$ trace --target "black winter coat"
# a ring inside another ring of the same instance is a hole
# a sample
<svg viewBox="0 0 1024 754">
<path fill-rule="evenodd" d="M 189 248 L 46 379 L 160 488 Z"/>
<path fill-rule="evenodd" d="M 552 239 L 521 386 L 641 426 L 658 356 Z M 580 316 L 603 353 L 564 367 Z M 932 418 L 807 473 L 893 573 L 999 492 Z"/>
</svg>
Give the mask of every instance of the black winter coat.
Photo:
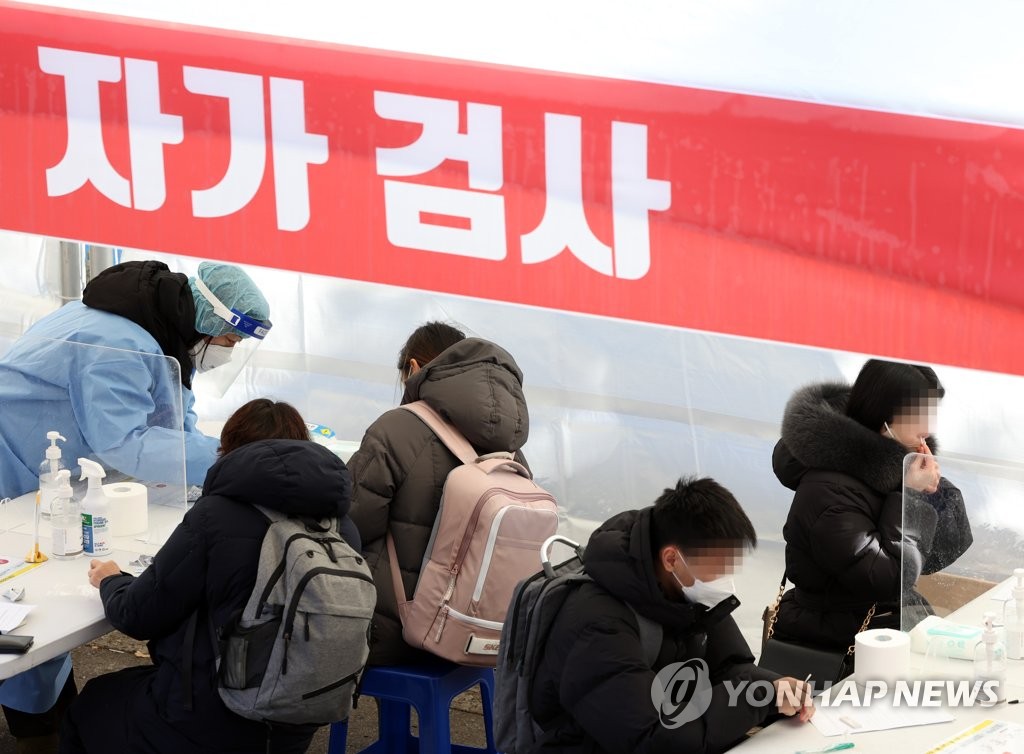
<svg viewBox="0 0 1024 754">
<path fill-rule="evenodd" d="M 213 626 L 223 626 L 245 605 L 254 587 L 262 541 L 268 527 L 267 520 L 252 505 L 259 505 L 289 514 L 345 517 L 350 504 L 351 480 L 344 463 L 328 450 L 309 441 L 273 440 L 247 444 L 222 457 L 208 472 L 203 494 L 156 555 L 152 564 L 137 578 L 124 573 L 104 579 L 99 589 L 107 617 L 115 628 L 136 639 L 147 639 L 154 668 L 144 693 L 136 694 L 124 723 L 133 754 L 203 752 L 261 752 L 266 749 L 267 726 L 230 713 L 218 697 L 214 650 L 206 618 L 212 614 Z M 193 712 L 184 710 L 182 660 L 185 627 L 191 615 L 199 611 L 192 666 Z M 274 734 L 276 740 L 306 748 L 315 728 L 303 728 Z M 342 534 L 352 547 L 359 549 L 358 535 L 350 521 L 343 519 Z"/>
<path fill-rule="evenodd" d="M 585 553 L 586 570 L 594 580 L 569 596 L 553 623 L 530 697 L 530 710 L 545 732 L 537 751 L 571 754 L 620 754 L 674 752 L 693 754 L 724 751 L 742 739 L 748 730 L 776 714 L 773 692 L 765 706 L 750 706 L 741 693 L 738 705 L 730 707 L 725 681 L 774 681 L 779 675 L 755 666 L 750 650 L 731 616 L 717 608 L 713 619 L 704 606 L 665 596 L 656 579 L 650 531 L 652 508 L 618 514 L 593 533 Z M 707 662 L 712 686 L 711 704 L 703 715 L 675 729 L 663 726 L 650 695 L 657 672 L 669 664 L 698 658 Z M 659 656 L 653 668 L 645 662 L 637 620 L 630 608 L 663 626 L 664 636 Z"/>
<path fill-rule="evenodd" d="M 773 466 L 780 481 L 795 492 L 784 530 L 787 575 L 795 588 L 786 593 L 781 604 L 775 632 L 779 638 L 799 640 L 826 647 L 844 648 L 850 645 L 873 603 L 879 606 L 870 628 L 900 628 L 900 596 L 918 619 L 931 611 L 925 600 L 912 589 L 919 576 L 946 568 L 971 546 L 973 538 L 960 491 L 943 477 L 936 494 L 912 493 L 907 496 L 907 513 L 903 515 L 903 462 L 907 452 L 900 443 L 862 426 L 844 413 L 851 387 L 842 384 L 826 383 L 802 388 L 788 402 L 783 419 L 782 436 L 773 453 Z M 933 453 L 938 450 L 934 437 L 926 440 Z"/>
<path fill-rule="evenodd" d="M 386 534 L 391 531 L 407 597 L 413 596 L 438 510 L 446 477 L 460 462 L 418 417 L 402 408 L 387 412 L 371 425 L 349 463 L 355 486 L 351 515 L 364 541 L 364 552 L 379 594 L 371 636 L 369 664 L 386 665 L 414 662 L 424 657 L 404 643 L 386 546 Z M 497 451 L 518 452 L 529 436 L 529 418 L 522 388 L 522 374 L 511 355 L 497 345 L 470 337 L 447 349 L 408 380 L 402 404 L 424 400 L 454 425 L 481 455 Z"/>
</svg>

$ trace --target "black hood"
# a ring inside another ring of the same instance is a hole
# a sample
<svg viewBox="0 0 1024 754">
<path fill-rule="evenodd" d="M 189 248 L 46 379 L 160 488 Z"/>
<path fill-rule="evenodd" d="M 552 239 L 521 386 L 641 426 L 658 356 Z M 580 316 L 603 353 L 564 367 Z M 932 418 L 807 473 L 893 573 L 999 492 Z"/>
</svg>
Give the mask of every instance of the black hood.
<svg viewBox="0 0 1024 754">
<path fill-rule="evenodd" d="M 522 386 L 523 375 L 512 356 L 500 346 L 482 339 L 467 338 L 448 348 L 407 381 L 402 404 L 424 400 L 455 426 L 479 452 L 517 451 L 526 443 L 529 432 L 529 418 Z"/>
<path fill-rule="evenodd" d="M 667 598 L 660 588 L 655 574 L 653 548 L 650 532 L 653 508 L 649 507 L 641 510 L 623 512 L 606 521 L 592 534 L 584 553 L 585 569 L 595 582 L 616 598 L 629 604 L 639 613 L 676 633 L 706 629 L 709 625 L 704 619 L 708 611 L 705 606 L 684 601 L 674 601 Z M 721 618 L 730 612 L 715 611 Z M 740 604 L 735 600 L 734 608 Z"/>
<path fill-rule="evenodd" d="M 203 489 L 204 496 L 220 496 L 278 511 L 284 514 L 317 517 L 335 516 L 339 518 L 347 514 L 351 504 L 352 485 L 351 476 L 346 466 L 333 452 L 311 441 L 297 440 L 265 440 L 244 445 L 225 455 L 212 466 L 207 475 Z"/>
<path fill-rule="evenodd" d="M 155 261 L 120 263 L 101 272 L 84 289 L 82 301 L 87 306 L 122 316 L 144 328 L 156 341 L 165 355 L 175 359 L 179 364 L 182 384 L 190 390 L 193 366 L 189 350 L 202 336 L 195 329 L 195 304 L 186 275 L 171 272 L 166 264 Z"/>
<path fill-rule="evenodd" d="M 850 385 L 829 382 L 811 385 L 797 391 L 786 405 L 782 425 L 782 436 L 773 453 L 773 465 L 776 475 L 785 486 L 795 490 L 808 470 L 835 471 L 853 477 L 879 493 L 886 493 L 902 488 L 904 458 L 908 452 L 901 443 L 865 427 L 845 414 L 851 390 Z M 938 442 L 930 436 L 926 441 L 933 454 L 938 453 Z"/>
</svg>

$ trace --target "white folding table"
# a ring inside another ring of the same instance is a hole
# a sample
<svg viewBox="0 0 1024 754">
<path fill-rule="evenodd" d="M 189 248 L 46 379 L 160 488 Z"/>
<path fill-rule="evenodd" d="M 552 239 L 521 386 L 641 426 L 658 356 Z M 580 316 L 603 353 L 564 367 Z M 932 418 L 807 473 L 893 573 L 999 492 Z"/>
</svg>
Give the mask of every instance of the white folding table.
<svg viewBox="0 0 1024 754">
<path fill-rule="evenodd" d="M 72 650 L 111 631 L 112 627 L 106 619 L 98 591 L 89 584 L 87 576 L 90 558 L 84 555 L 73 560 L 50 559 L 26 572 L 0 583 L 0 592 L 12 586 L 25 587 L 24 603 L 36 606 L 23 625 L 10 633 L 35 636 L 32 648 L 24 655 L 0 655 L 0 680 L 6 679 Z M 149 532 L 144 536 L 113 537 L 113 553 L 102 558 L 114 560 L 124 569 L 141 554 L 152 555 L 184 516 L 185 508 L 183 500 L 181 506 L 149 504 Z M 35 492 L 16 499 L 0 508 L 0 554 L 23 558 L 32 547 Z M 40 526 L 40 550 L 50 556 L 50 526 L 44 519 Z"/>
<path fill-rule="evenodd" d="M 848 738 L 823 736 L 811 723 L 801 723 L 796 719 L 780 720 L 757 733 L 734 749 L 742 754 L 792 754 L 799 751 L 820 749 L 847 739 L 856 745 L 849 754 L 919 754 L 939 745 L 959 732 L 986 719 L 1004 720 L 1024 725 L 1024 702 L 1013 705 L 1004 702 L 988 707 L 979 706 L 949 708 L 955 721 L 930 725 L 854 734 Z M 913 652 L 911 658 L 912 677 L 907 680 L 922 679 L 973 679 L 973 661 L 928 658 Z M 980 626 L 983 613 L 996 610 L 998 604 L 991 599 L 992 595 L 1004 591 L 1010 583 L 1010 578 L 948 616 L 949 621 Z M 1024 699 L 1024 660 L 1008 660 L 1006 699 Z M 843 683 L 854 683 L 851 678 Z"/>
</svg>

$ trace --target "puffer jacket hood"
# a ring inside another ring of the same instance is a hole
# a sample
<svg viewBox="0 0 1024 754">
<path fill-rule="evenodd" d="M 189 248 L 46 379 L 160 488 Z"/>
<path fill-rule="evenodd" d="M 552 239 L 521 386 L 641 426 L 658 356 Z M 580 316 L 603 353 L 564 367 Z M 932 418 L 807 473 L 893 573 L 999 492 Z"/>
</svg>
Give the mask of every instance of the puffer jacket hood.
<svg viewBox="0 0 1024 754">
<path fill-rule="evenodd" d="M 352 484 L 350 473 L 341 459 L 329 450 L 311 441 L 295 440 L 265 440 L 244 445 L 223 456 L 210 468 L 204 486 L 204 496 L 222 496 L 275 510 L 287 515 L 326 516 L 344 517 L 351 506 Z"/>
<path fill-rule="evenodd" d="M 526 443 L 529 433 L 529 418 L 522 386 L 523 375 L 512 356 L 499 345 L 477 338 L 467 338 L 448 348 L 407 381 L 402 404 L 424 400 L 459 429 L 469 442 L 481 453 L 518 450 Z"/>
<path fill-rule="evenodd" d="M 193 362 L 189 350 L 202 337 L 195 329 L 195 303 L 185 275 L 171 272 L 165 263 L 150 260 L 125 262 L 106 269 L 89 282 L 83 292 L 82 301 L 86 306 L 125 317 L 146 330 L 157 342 L 164 354 L 178 361 L 182 385 L 190 389 L 193 372 Z"/>
<path fill-rule="evenodd" d="M 787 404 L 783 417 L 781 439 L 773 453 L 773 465 L 777 478 L 788 488 L 796 490 L 803 476 L 811 469 L 844 473 L 858 480 L 879 493 L 887 493 L 902 487 L 903 461 L 908 452 L 899 442 L 865 427 L 845 413 L 852 387 L 844 383 L 827 382 L 807 386 L 797 391 Z M 938 443 L 932 436 L 926 441 L 933 454 L 938 453 Z"/>
<path fill-rule="evenodd" d="M 688 602 L 669 600 L 661 590 L 656 578 L 651 533 L 652 507 L 639 510 L 627 511 L 614 516 L 603 524 L 592 534 L 584 554 L 585 569 L 595 582 L 617 599 L 627 603 L 645 617 L 677 632 L 692 630 L 699 624 L 705 629 L 703 618 L 708 611 L 705 606 Z M 734 610 L 739 604 L 739 600 L 732 596 Z M 717 615 L 723 617 L 729 612 L 720 610 Z"/>
</svg>

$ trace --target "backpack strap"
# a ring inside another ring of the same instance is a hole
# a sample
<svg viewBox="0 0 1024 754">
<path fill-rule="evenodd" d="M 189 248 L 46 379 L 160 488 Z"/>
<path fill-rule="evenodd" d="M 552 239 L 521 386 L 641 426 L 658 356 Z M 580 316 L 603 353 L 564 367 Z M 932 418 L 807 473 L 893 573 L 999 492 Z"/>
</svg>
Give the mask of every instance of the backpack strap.
<svg viewBox="0 0 1024 754">
<path fill-rule="evenodd" d="M 399 609 L 408 599 L 402 578 L 393 537 L 389 528 L 386 534 L 386 547 L 392 579 L 393 589 Z M 404 617 L 400 608 L 400 617 Z"/>
<path fill-rule="evenodd" d="M 442 442 L 463 464 L 470 465 L 476 461 L 479 455 L 470 443 L 451 423 L 447 421 L 432 407 L 424 401 L 418 401 L 401 406 L 401 408 L 414 414 L 421 419 Z"/>
<path fill-rule="evenodd" d="M 281 521 L 287 520 L 288 516 L 281 512 L 259 505 L 251 506 L 261 513 L 267 520 L 268 524 L 272 524 Z"/>
<path fill-rule="evenodd" d="M 199 613 L 198 608 L 190 617 L 186 625 L 183 641 L 181 677 L 183 706 L 185 711 L 191 713 L 193 709 L 193 697 L 192 678 L 194 646 Z"/>
<path fill-rule="evenodd" d="M 637 620 L 641 644 L 646 664 L 653 669 L 660 653 L 663 640 L 663 627 L 658 623 L 640 614 L 632 605 L 628 605 Z"/>
<path fill-rule="evenodd" d="M 186 623 L 181 656 L 182 665 L 181 674 L 183 708 L 187 712 L 193 712 L 193 657 L 200 611 L 204 608 L 200 607 L 193 612 Z M 220 654 L 220 643 L 213 622 L 212 614 L 207 611 L 207 621 L 216 662 L 219 670 Z"/>
</svg>

